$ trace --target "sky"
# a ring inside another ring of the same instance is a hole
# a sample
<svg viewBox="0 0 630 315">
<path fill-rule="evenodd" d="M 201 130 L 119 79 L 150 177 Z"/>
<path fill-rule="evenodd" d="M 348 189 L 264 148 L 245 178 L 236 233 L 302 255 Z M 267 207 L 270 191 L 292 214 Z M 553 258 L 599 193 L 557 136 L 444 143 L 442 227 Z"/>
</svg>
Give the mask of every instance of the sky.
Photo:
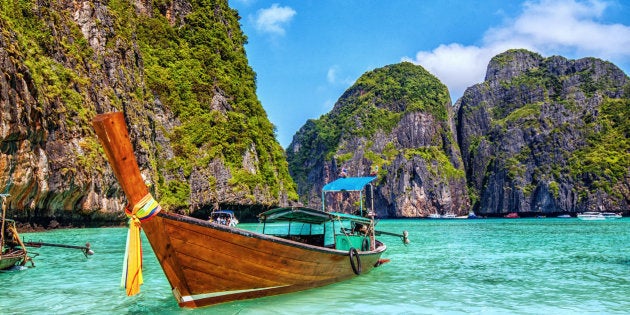
<svg viewBox="0 0 630 315">
<path fill-rule="evenodd" d="M 630 0 L 538 0 L 522 1 L 486 0 L 482 1 L 446 0 L 229 0 L 229 5 L 239 12 L 241 28 L 249 40 L 245 47 L 250 66 L 257 74 L 257 94 L 270 120 L 276 128 L 276 136 L 282 147 L 287 148 L 296 132 L 310 119 L 317 119 L 331 110 L 338 99 L 362 74 L 387 65 L 409 61 L 424 67 L 448 87 L 453 105 L 467 87 L 483 82 L 488 62 L 492 57 L 509 49 L 524 48 L 547 57 L 558 55 L 571 59 L 594 57 L 609 61 L 620 67 L 626 74 L 630 74 Z"/>
</svg>

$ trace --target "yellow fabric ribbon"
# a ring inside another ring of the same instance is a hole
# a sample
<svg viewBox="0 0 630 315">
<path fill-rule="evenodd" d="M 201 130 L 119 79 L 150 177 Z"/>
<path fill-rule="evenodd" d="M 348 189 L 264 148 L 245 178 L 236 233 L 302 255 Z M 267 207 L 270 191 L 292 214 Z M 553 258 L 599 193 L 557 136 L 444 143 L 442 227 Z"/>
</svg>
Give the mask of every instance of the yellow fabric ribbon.
<svg viewBox="0 0 630 315">
<path fill-rule="evenodd" d="M 121 286 L 125 287 L 127 295 L 131 296 L 140 292 L 140 286 L 143 282 L 142 269 L 142 249 L 140 237 L 141 222 L 148 220 L 161 211 L 161 208 L 151 194 L 146 194 L 130 211 L 129 206 L 125 209 L 126 215 L 130 218 L 129 223 L 129 227 L 126 246 L 125 257 L 123 263 L 123 270 L 121 282 Z"/>
</svg>

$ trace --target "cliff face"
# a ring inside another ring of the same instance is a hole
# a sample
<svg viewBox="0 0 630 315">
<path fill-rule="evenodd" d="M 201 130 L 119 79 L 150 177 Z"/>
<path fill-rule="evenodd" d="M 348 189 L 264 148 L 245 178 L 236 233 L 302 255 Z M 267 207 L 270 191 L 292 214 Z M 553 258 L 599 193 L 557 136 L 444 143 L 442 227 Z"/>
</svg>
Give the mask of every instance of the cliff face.
<svg viewBox="0 0 630 315">
<path fill-rule="evenodd" d="M 124 112 L 143 175 L 156 196 L 167 209 L 187 212 L 230 204 L 267 206 L 287 203 L 296 196 L 282 149 L 273 136 L 273 128 L 255 95 L 255 75 L 247 63 L 243 46 L 246 40 L 238 24 L 238 14 L 229 8 L 226 1 L 211 1 L 203 4 L 186 1 L 145 1 L 128 2 L 56 1 L 47 3 L 24 1 L 1 5 L 0 21 L 0 191 L 11 195 L 8 199 L 9 216 L 34 220 L 56 218 L 61 221 L 76 221 L 88 225 L 90 220 L 120 220 L 125 200 L 105 160 L 89 122 L 95 114 L 115 110 Z"/>
<path fill-rule="evenodd" d="M 489 64 L 484 82 L 468 88 L 457 104 L 457 132 L 474 209 L 480 214 L 501 214 L 513 211 L 536 213 L 578 212 L 592 210 L 622 211 L 628 209 L 630 204 L 630 144 L 628 140 L 630 129 L 627 117 L 630 117 L 630 80 L 620 69 L 610 63 L 592 58 L 570 60 L 557 56 L 546 58 L 526 50 L 512 50 L 494 57 Z"/>
<path fill-rule="evenodd" d="M 422 217 L 434 213 L 448 213 L 465 214 L 469 209 L 463 167 L 453 132 L 451 106 L 446 87 L 421 67 L 407 62 L 380 68 L 365 74 L 341 96 L 331 112 L 316 120 L 310 120 L 298 131 L 286 152 L 292 175 L 297 184 L 301 202 L 315 208 L 321 207 L 321 188 L 327 183 L 337 178 L 344 168 L 350 176 L 367 176 L 371 173 L 378 174 L 374 206 L 379 216 L 408 217 Z M 336 203 L 342 199 L 331 197 L 326 204 L 352 213 L 357 207 L 353 200 L 342 205 Z"/>
<path fill-rule="evenodd" d="M 456 129 L 446 87 L 420 67 L 405 62 L 368 72 L 343 94 L 329 114 L 307 122 L 295 136 L 286 156 L 274 137 L 273 128 L 255 94 L 255 74 L 248 65 L 243 46 L 246 41 L 238 23 L 238 14 L 224 1 L 97 1 L 9 1 L 0 7 L 0 190 L 11 195 L 8 199 L 9 216 L 46 224 L 50 219 L 85 224 L 121 221 L 125 201 L 89 124 L 94 114 L 116 110 L 124 112 L 143 175 L 157 199 L 168 210 L 188 213 L 231 205 L 265 207 L 291 204 L 297 197 L 295 185 L 289 174 L 289 166 L 304 204 L 320 208 L 320 189 L 346 169 L 351 176 L 378 174 L 375 205 L 380 216 L 419 217 L 434 213 L 467 213 L 470 205 L 480 214 L 499 214 L 511 211 L 542 213 L 600 210 L 620 211 L 630 209 L 630 79 L 614 65 L 592 58 L 570 60 L 560 57 L 545 58 L 525 50 L 513 50 L 497 56 L 490 62 L 485 81 L 469 88 L 456 105 Z M 354 206 L 352 201 L 344 205 L 348 209 Z"/>
</svg>

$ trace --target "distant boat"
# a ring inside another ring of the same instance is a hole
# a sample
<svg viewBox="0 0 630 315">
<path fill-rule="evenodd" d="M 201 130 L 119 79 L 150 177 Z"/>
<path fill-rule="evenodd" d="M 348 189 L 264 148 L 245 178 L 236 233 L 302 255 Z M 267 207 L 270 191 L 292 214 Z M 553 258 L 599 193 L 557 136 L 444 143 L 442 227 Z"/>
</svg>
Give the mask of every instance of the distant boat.
<svg viewBox="0 0 630 315">
<path fill-rule="evenodd" d="M 516 212 L 512 212 L 506 215 L 504 215 L 504 218 L 519 218 L 519 216 Z"/>
<path fill-rule="evenodd" d="M 600 213 L 608 220 L 611 219 L 617 219 L 622 218 L 622 215 L 619 213 L 605 212 Z"/>
<path fill-rule="evenodd" d="M 480 218 L 472 211 L 470 211 L 467 217 L 469 219 L 475 219 Z"/>
<path fill-rule="evenodd" d="M 571 215 L 567 214 L 565 214 L 557 216 L 557 218 L 572 218 Z"/>
<path fill-rule="evenodd" d="M 606 218 L 599 212 L 585 212 L 577 214 L 577 218 L 583 220 L 605 220 Z"/>
<path fill-rule="evenodd" d="M 118 112 L 98 115 L 93 120 L 93 125 L 120 185 L 133 209 L 130 230 L 132 248 L 129 252 L 126 285 L 128 295 L 138 294 L 141 281 L 141 260 L 138 256 L 139 232 L 134 224 L 140 224 L 171 286 L 173 294 L 180 307 L 197 307 L 236 300 L 249 299 L 298 291 L 326 285 L 349 279 L 365 273 L 387 261 L 380 258 L 386 249 L 385 244 L 374 238 L 380 234 L 400 236 L 407 244 L 407 232 L 401 235 L 375 230 L 374 210 L 368 211 L 368 217 L 327 211 L 298 207 L 273 209 L 258 215 L 264 227 L 262 234 L 163 211 L 149 193 L 136 161 L 123 114 Z M 360 177 L 356 178 L 341 178 L 324 186 L 322 198 L 325 192 L 360 192 L 361 208 L 363 212 L 363 191 L 377 177 Z"/>
<path fill-rule="evenodd" d="M 234 227 L 239 223 L 239 221 L 235 216 L 233 211 L 229 210 L 218 210 L 212 212 L 209 219 L 209 222 L 212 222 L 227 226 Z"/>
<path fill-rule="evenodd" d="M 451 212 L 449 212 L 441 215 L 438 213 L 434 213 L 429 215 L 428 218 L 433 219 L 462 219 L 469 218 L 466 216 L 458 216 L 455 214 Z"/>
<path fill-rule="evenodd" d="M 447 213 L 446 213 L 443 215 L 442 216 L 443 219 L 454 219 L 458 217 L 453 213 L 451 212 Z"/>
<path fill-rule="evenodd" d="M 609 220 L 622 218 L 622 215 L 618 213 L 606 212 L 596 212 L 590 211 L 592 212 L 588 212 L 578 213 L 577 217 L 582 220 Z"/>
</svg>

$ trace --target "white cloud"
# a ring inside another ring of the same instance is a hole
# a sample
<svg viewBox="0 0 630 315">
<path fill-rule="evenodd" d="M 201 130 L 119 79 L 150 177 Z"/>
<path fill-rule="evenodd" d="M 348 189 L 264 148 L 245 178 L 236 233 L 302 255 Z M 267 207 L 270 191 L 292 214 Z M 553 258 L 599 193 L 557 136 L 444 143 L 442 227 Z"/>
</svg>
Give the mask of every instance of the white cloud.
<svg viewBox="0 0 630 315">
<path fill-rule="evenodd" d="M 338 66 L 333 66 L 329 68 L 327 72 L 327 81 L 332 84 L 336 83 L 337 77 Z"/>
<path fill-rule="evenodd" d="M 525 2 L 522 14 L 501 26 L 487 30 L 480 46 L 465 46 L 455 43 L 440 46 L 430 52 L 420 51 L 413 60 L 407 59 L 426 68 L 448 86 L 454 101 L 463 94 L 464 89 L 484 80 L 487 65 L 490 59 L 497 54 L 512 48 L 525 48 L 546 55 L 558 54 L 572 58 L 591 56 L 606 59 L 615 58 L 630 59 L 630 26 L 618 24 L 603 24 L 598 21 L 609 4 L 598 0 L 593 0 L 585 3 L 572 0 L 553 1 L 549 0 Z"/>
<path fill-rule="evenodd" d="M 256 16 L 253 18 L 255 26 L 258 31 L 279 35 L 285 35 L 285 27 L 292 19 L 296 15 L 296 11 L 289 7 L 288 6 L 282 7 L 275 3 L 270 8 L 258 10 Z"/>
</svg>

